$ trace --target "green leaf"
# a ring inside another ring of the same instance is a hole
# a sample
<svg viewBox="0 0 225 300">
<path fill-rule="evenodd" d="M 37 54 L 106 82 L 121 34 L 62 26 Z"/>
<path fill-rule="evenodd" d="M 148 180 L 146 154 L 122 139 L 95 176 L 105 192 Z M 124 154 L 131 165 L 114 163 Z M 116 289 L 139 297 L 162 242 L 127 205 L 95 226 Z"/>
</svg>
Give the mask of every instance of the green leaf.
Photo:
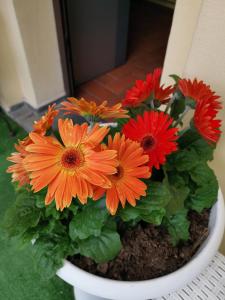
<svg viewBox="0 0 225 300">
<path fill-rule="evenodd" d="M 172 74 L 168 76 L 171 77 L 175 82 L 177 84 L 181 78 L 180 76 L 179 78 L 179 76 L 175 74 Z"/>
<path fill-rule="evenodd" d="M 37 228 L 30 228 L 22 234 L 19 238 L 18 242 L 19 246 L 19 248 L 23 248 L 30 244 L 32 240 L 37 239 L 39 235 L 36 229 Z"/>
<path fill-rule="evenodd" d="M 72 203 L 68 208 L 68 210 L 72 211 L 73 215 L 76 215 L 78 211 L 78 206 L 74 205 L 74 203 Z"/>
<path fill-rule="evenodd" d="M 187 205 L 190 208 L 200 213 L 206 208 L 211 208 L 216 201 L 217 200 L 218 190 L 218 183 L 216 179 L 213 180 L 213 181 L 203 186 L 197 188 L 195 192 L 195 193 L 192 194 L 188 200 Z"/>
<path fill-rule="evenodd" d="M 170 185 L 170 191 L 172 196 L 170 201 L 167 207 L 166 208 L 167 215 L 171 215 L 184 208 L 184 203 L 188 196 L 190 191 L 188 187 L 187 186 L 183 186 L 177 187 Z"/>
<path fill-rule="evenodd" d="M 186 209 L 182 209 L 175 214 L 170 216 L 170 217 L 165 218 L 164 224 L 166 227 L 170 235 L 172 244 L 175 245 L 181 240 L 185 241 L 189 239 L 189 227 L 190 223 L 187 218 L 187 211 Z"/>
<path fill-rule="evenodd" d="M 196 184 L 200 186 L 203 185 L 211 184 L 211 182 L 216 182 L 216 177 L 212 169 L 204 162 L 200 163 L 199 163 L 190 171 L 190 175 L 192 179 Z"/>
<path fill-rule="evenodd" d="M 170 201 L 166 207 L 166 211 L 167 215 L 171 215 L 184 208 L 184 204 L 190 192 L 189 187 L 187 186 L 189 175 L 188 178 L 187 178 L 185 173 L 180 173 L 176 171 L 171 171 L 167 173 L 168 183 L 168 187 L 170 191 L 171 195 Z"/>
<path fill-rule="evenodd" d="M 37 193 L 33 193 L 32 195 L 35 199 L 36 206 L 39 208 L 44 208 L 46 207 L 45 202 L 45 198 L 47 191 L 47 189 L 44 189 L 42 190 Z"/>
<path fill-rule="evenodd" d="M 137 207 L 138 206 L 134 207 L 133 207 L 127 204 L 125 207 L 126 208 L 121 208 L 118 213 L 120 217 L 121 217 L 123 221 L 127 222 L 133 220 L 134 220 L 139 217 L 141 216 L 141 212 L 140 211 Z"/>
<path fill-rule="evenodd" d="M 162 219 L 166 212 L 165 208 L 170 200 L 171 195 L 169 189 L 165 183 L 155 182 L 150 182 L 149 185 L 146 196 L 141 198 L 137 203 L 135 207 L 128 205 L 123 209 L 122 208 L 119 212 L 120 217 L 126 222 L 137 219 L 141 219 L 145 221 L 157 225 L 161 225 Z"/>
<path fill-rule="evenodd" d="M 97 237 L 93 236 L 89 237 L 88 239 L 80 240 L 79 242 L 80 254 L 91 258 L 97 263 L 103 263 L 108 261 L 111 260 L 117 256 L 122 247 L 119 234 L 117 232 L 109 230 L 104 228 L 101 233 L 101 235 Z"/>
<path fill-rule="evenodd" d="M 107 211 L 101 208 L 96 207 L 84 206 L 83 209 L 76 214 L 70 223 L 69 228 L 69 234 L 72 240 L 76 240 L 77 238 L 81 239 L 85 239 L 89 237 L 90 236 L 98 236 L 101 234 L 101 230 L 107 218 Z"/>
<path fill-rule="evenodd" d="M 186 105 L 192 108 L 193 109 L 195 109 L 196 105 L 196 101 L 193 99 L 189 97 L 186 97 L 185 99 Z"/>
<path fill-rule="evenodd" d="M 66 228 L 59 220 L 51 219 L 48 221 L 43 222 L 37 227 L 38 231 L 41 235 L 45 235 L 50 237 L 63 236 L 65 233 Z"/>
<path fill-rule="evenodd" d="M 176 120 L 180 117 L 178 116 L 183 113 L 185 109 L 186 105 L 185 102 L 185 98 L 183 96 L 179 96 L 177 92 L 175 95 L 175 96 L 174 100 L 171 106 L 171 110 L 170 114 L 173 119 Z"/>
<path fill-rule="evenodd" d="M 60 219 L 61 213 L 63 213 L 57 210 L 54 202 L 52 202 L 52 203 L 46 206 L 45 213 L 45 217 L 47 218 L 51 216 L 52 217 L 57 220 Z"/>
<path fill-rule="evenodd" d="M 213 152 L 215 148 L 215 146 L 208 143 L 203 139 L 201 138 L 191 144 L 191 147 L 195 150 L 198 155 L 199 159 L 201 159 L 203 161 L 209 161 L 213 160 Z"/>
<path fill-rule="evenodd" d="M 41 215 L 41 210 L 36 207 L 35 202 L 34 196 L 27 191 L 19 193 L 13 206 L 9 208 L 5 215 L 3 223 L 3 226 L 5 230 L 10 237 L 18 235 L 21 235 L 29 228 L 35 227 L 38 223 Z"/>
<path fill-rule="evenodd" d="M 198 160 L 199 160 L 198 156 L 195 150 L 193 149 L 183 149 L 185 150 L 180 150 L 180 151 L 173 154 L 173 163 L 175 167 L 179 172 L 188 171 L 190 170 L 198 164 Z"/>
<path fill-rule="evenodd" d="M 165 216 L 166 212 L 165 208 L 158 208 L 160 207 L 153 209 L 152 211 L 147 214 L 142 214 L 141 218 L 142 218 L 143 221 L 156 225 L 160 225 L 162 222 L 163 217 Z"/>
<path fill-rule="evenodd" d="M 34 194 L 36 207 L 39 208 L 44 208 L 46 207 L 43 195 Z"/>
<path fill-rule="evenodd" d="M 200 139 L 201 139 L 201 137 L 197 131 L 196 132 L 195 128 L 190 128 L 184 131 L 183 131 L 178 140 L 179 147 L 182 149 L 188 147 L 194 142 Z"/>
<path fill-rule="evenodd" d="M 112 218 L 112 216 L 110 216 L 105 223 L 104 228 L 112 231 L 117 231 L 117 224 L 115 218 Z"/>
<path fill-rule="evenodd" d="M 210 208 L 214 204 L 217 199 L 218 189 L 219 188 L 217 179 L 212 169 L 208 166 L 206 162 L 203 162 L 199 161 L 199 162 L 190 172 L 191 181 L 189 182 L 194 182 L 195 186 L 186 202 L 186 206 L 199 212 L 206 208 Z"/>
<path fill-rule="evenodd" d="M 58 239 L 51 239 L 48 237 L 43 237 L 36 240 L 32 248 L 36 264 L 36 267 L 39 273 L 41 273 L 44 278 L 49 279 L 54 276 L 55 276 L 56 271 L 63 265 L 63 260 L 65 257 L 68 251 L 69 247 L 69 242 L 66 238 L 66 236 L 65 236 Z"/>
</svg>

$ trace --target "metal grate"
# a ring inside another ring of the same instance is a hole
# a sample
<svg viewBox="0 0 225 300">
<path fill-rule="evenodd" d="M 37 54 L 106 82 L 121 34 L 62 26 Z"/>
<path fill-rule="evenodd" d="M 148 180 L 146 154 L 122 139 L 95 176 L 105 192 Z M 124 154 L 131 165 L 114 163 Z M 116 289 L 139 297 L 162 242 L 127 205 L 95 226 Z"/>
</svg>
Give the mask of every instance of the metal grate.
<svg viewBox="0 0 225 300">
<path fill-rule="evenodd" d="M 182 289 L 165 297 L 159 298 L 154 300 L 225 300 L 225 256 L 219 253 L 217 253 L 211 262 L 205 270 L 201 274 L 185 287 Z"/>
</svg>

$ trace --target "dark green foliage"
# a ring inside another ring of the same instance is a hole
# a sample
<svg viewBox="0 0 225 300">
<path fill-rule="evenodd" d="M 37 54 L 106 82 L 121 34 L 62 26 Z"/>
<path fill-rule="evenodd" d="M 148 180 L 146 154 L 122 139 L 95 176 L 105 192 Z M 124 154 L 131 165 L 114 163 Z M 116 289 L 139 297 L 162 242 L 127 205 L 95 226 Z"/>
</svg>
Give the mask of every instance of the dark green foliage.
<svg viewBox="0 0 225 300">
<path fill-rule="evenodd" d="M 138 220 L 143 220 L 149 223 L 155 224 L 156 225 L 160 225 L 164 216 L 166 213 L 166 207 L 169 202 L 171 198 L 171 194 L 168 187 L 166 183 L 154 182 L 150 182 L 146 197 L 142 197 L 137 203 L 135 207 L 128 205 L 123 209 L 120 210 L 119 213 L 120 216 L 125 222 L 137 219 Z"/>
<path fill-rule="evenodd" d="M 197 211 L 197 212 L 201 212 L 204 208 L 209 208 L 213 205 L 217 198 L 218 191 L 218 187 L 219 188 L 217 179 L 213 171 L 207 164 L 202 162 L 203 163 L 199 163 L 196 167 L 191 170 L 190 175 L 192 180 L 196 185 L 196 189 L 191 193 L 189 198 L 187 202 L 187 207 Z"/>
<path fill-rule="evenodd" d="M 3 225 L 5 232 L 10 236 L 19 236 L 20 246 L 29 245 L 33 239 L 34 243 L 32 248 L 37 268 L 44 278 L 51 278 L 63 264 L 63 259 L 70 255 L 81 254 L 92 258 L 97 262 L 104 262 L 112 259 L 117 255 L 121 248 L 120 236 L 117 232 L 117 226 L 114 220 L 110 218 L 106 209 L 91 201 L 87 205 L 82 206 L 74 199 L 73 204 L 62 212 L 56 210 L 54 202 L 46 207 L 44 204 L 44 192 L 34 194 L 25 189 L 21 189 L 17 191 L 17 198 L 13 206 L 6 213 Z"/>
<path fill-rule="evenodd" d="M 181 78 L 177 75 L 176 74 L 172 74 L 168 76 L 171 77 L 175 82 L 177 84 Z"/>
<path fill-rule="evenodd" d="M 196 107 L 196 101 L 194 99 L 187 97 L 185 99 L 186 105 L 193 109 Z"/>
<path fill-rule="evenodd" d="M 22 236 L 20 234 L 21 244 L 26 244 L 28 247 L 18 249 L 18 238 L 6 239 L 2 228 L 0 228 L 0 295 L 0 299 L 9 300 L 15 299 L 18 300 L 24 300 L 39 299 L 52 300 L 73 299 L 73 291 L 71 287 L 55 275 L 51 280 L 43 280 L 34 268 L 34 264 L 32 252 L 32 247 L 30 240 L 36 236 L 36 227 L 28 229 Z M 12 135 L 3 119 L 1 114 L 0 119 L 0 131 L 1 135 L 0 144 L 0 208 L 1 224 L 6 210 L 15 203 L 16 196 L 10 179 L 11 175 L 6 173 L 6 169 L 10 164 L 6 159 L 10 154 L 10 153 L 15 151 L 13 146 L 17 141 L 18 138 L 23 139 L 27 134 L 16 124 L 11 120 L 5 116 L 13 129 L 15 135 Z"/>
<path fill-rule="evenodd" d="M 189 222 L 187 218 L 187 214 L 188 210 L 186 209 L 181 209 L 182 210 L 178 210 L 176 213 L 169 216 L 164 219 L 164 225 L 166 226 L 171 237 L 171 242 L 175 245 L 180 241 L 184 241 L 188 240 L 189 236 Z"/>
<path fill-rule="evenodd" d="M 69 226 L 69 234 L 72 240 L 76 240 L 77 238 L 81 239 L 85 239 L 89 237 L 89 236 L 93 236 L 97 237 L 101 234 L 101 230 L 103 226 L 103 225 L 107 218 L 107 214 L 106 210 L 100 209 L 102 208 L 94 207 L 84 206 L 83 210 L 78 212 L 73 218 Z"/>
<path fill-rule="evenodd" d="M 119 252 L 121 248 L 120 236 L 119 235 L 116 231 L 105 228 L 103 228 L 100 235 L 98 237 L 94 236 L 90 236 L 88 239 L 80 240 L 79 243 L 80 254 L 89 257 L 93 259 L 98 263 L 103 263 L 113 259 Z"/>
<path fill-rule="evenodd" d="M 45 237 L 38 238 L 35 242 L 32 248 L 35 260 L 35 264 L 37 268 L 37 270 L 41 273 L 44 278 L 48 279 L 54 276 L 56 272 L 63 264 L 63 260 L 68 251 L 69 243 L 70 242 L 65 239 L 64 239 L 62 235 L 58 239 L 56 238 L 50 238 L 46 235 Z"/>
<path fill-rule="evenodd" d="M 35 202 L 35 197 L 33 193 L 29 193 L 25 189 L 20 191 L 17 195 L 15 203 L 9 208 L 5 215 L 3 224 L 6 231 L 9 237 L 11 237 L 24 234 L 28 229 L 37 226 L 38 223 L 40 219 L 41 213 L 41 211 L 36 207 Z"/>
<path fill-rule="evenodd" d="M 179 118 L 180 114 L 182 114 L 185 110 L 186 105 L 185 104 L 185 98 L 178 92 L 176 92 L 174 98 L 174 100 L 171 106 L 171 113 L 170 113 L 174 120 L 177 120 Z"/>
<path fill-rule="evenodd" d="M 190 171 L 198 162 L 198 156 L 196 152 L 193 148 L 187 148 L 183 150 L 180 150 L 179 152 L 172 154 L 168 160 L 169 164 L 173 165 L 175 169 L 179 172 Z"/>
<path fill-rule="evenodd" d="M 165 171 L 167 178 L 170 191 L 172 195 L 171 199 L 167 207 L 167 214 L 164 220 L 164 224 L 168 229 L 174 244 L 181 240 L 186 240 L 188 236 L 187 233 L 188 224 L 187 217 L 187 211 L 190 209 L 194 210 L 200 213 L 206 208 L 211 208 L 217 199 L 218 187 L 218 183 L 215 175 L 206 162 L 213 159 L 213 151 L 215 147 L 209 144 L 199 136 L 199 135 L 192 126 L 192 128 L 183 133 L 183 135 L 179 138 L 178 143 L 182 149 L 177 152 L 170 155 L 165 166 Z M 175 226 L 176 222 L 183 222 L 183 227 L 180 223 L 181 228 L 176 233 Z"/>
</svg>

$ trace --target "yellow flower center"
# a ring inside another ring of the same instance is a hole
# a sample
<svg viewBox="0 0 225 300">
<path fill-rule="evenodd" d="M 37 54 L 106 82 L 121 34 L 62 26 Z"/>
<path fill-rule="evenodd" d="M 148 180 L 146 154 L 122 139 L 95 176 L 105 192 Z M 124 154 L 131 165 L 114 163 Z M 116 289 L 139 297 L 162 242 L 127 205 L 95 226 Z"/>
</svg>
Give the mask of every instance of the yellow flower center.
<svg viewBox="0 0 225 300">
<path fill-rule="evenodd" d="M 84 157 L 82 152 L 81 151 L 81 150 L 75 148 L 71 148 L 65 150 L 61 157 L 61 163 L 64 168 L 69 169 L 74 169 L 79 167 L 83 164 L 84 160 Z"/>
</svg>

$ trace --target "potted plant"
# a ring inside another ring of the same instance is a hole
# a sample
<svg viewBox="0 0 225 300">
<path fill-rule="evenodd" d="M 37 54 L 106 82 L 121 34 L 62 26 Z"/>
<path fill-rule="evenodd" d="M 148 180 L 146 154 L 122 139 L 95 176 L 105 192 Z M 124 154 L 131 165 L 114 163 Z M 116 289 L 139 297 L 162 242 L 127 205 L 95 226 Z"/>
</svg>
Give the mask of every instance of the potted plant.
<svg viewBox="0 0 225 300">
<path fill-rule="evenodd" d="M 192 280 L 207 264 L 219 247 L 224 232 L 224 210 L 222 193 L 218 191 L 218 182 L 207 162 L 213 160 L 213 152 L 221 133 L 220 128 L 221 123 L 216 117 L 221 107 L 219 97 L 202 81 L 182 79 L 174 75 L 175 85 L 166 87 L 160 85 L 161 70 L 157 69 L 144 80 L 137 80 L 134 86 L 127 92 L 123 102 L 109 107 L 106 101 L 99 105 L 82 99 L 69 98 L 63 102 L 60 109 L 67 115 L 78 114 L 87 120 L 81 124 L 74 124 L 71 118 L 59 118 L 56 131 L 52 126 L 58 111 L 54 105 L 50 106 L 47 113 L 38 121 L 34 123 L 33 131 L 15 146 L 17 151 L 7 159 L 13 163 L 8 169 L 16 188 L 16 202 L 5 214 L 4 227 L 9 237 L 18 236 L 23 245 L 32 241 L 37 267 L 47 279 L 56 274 L 75 287 L 76 299 L 147 299 L 166 295 Z M 113 121 L 115 126 L 107 126 Z M 188 115 L 190 121 L 185 120 Z"/>
</svg>

